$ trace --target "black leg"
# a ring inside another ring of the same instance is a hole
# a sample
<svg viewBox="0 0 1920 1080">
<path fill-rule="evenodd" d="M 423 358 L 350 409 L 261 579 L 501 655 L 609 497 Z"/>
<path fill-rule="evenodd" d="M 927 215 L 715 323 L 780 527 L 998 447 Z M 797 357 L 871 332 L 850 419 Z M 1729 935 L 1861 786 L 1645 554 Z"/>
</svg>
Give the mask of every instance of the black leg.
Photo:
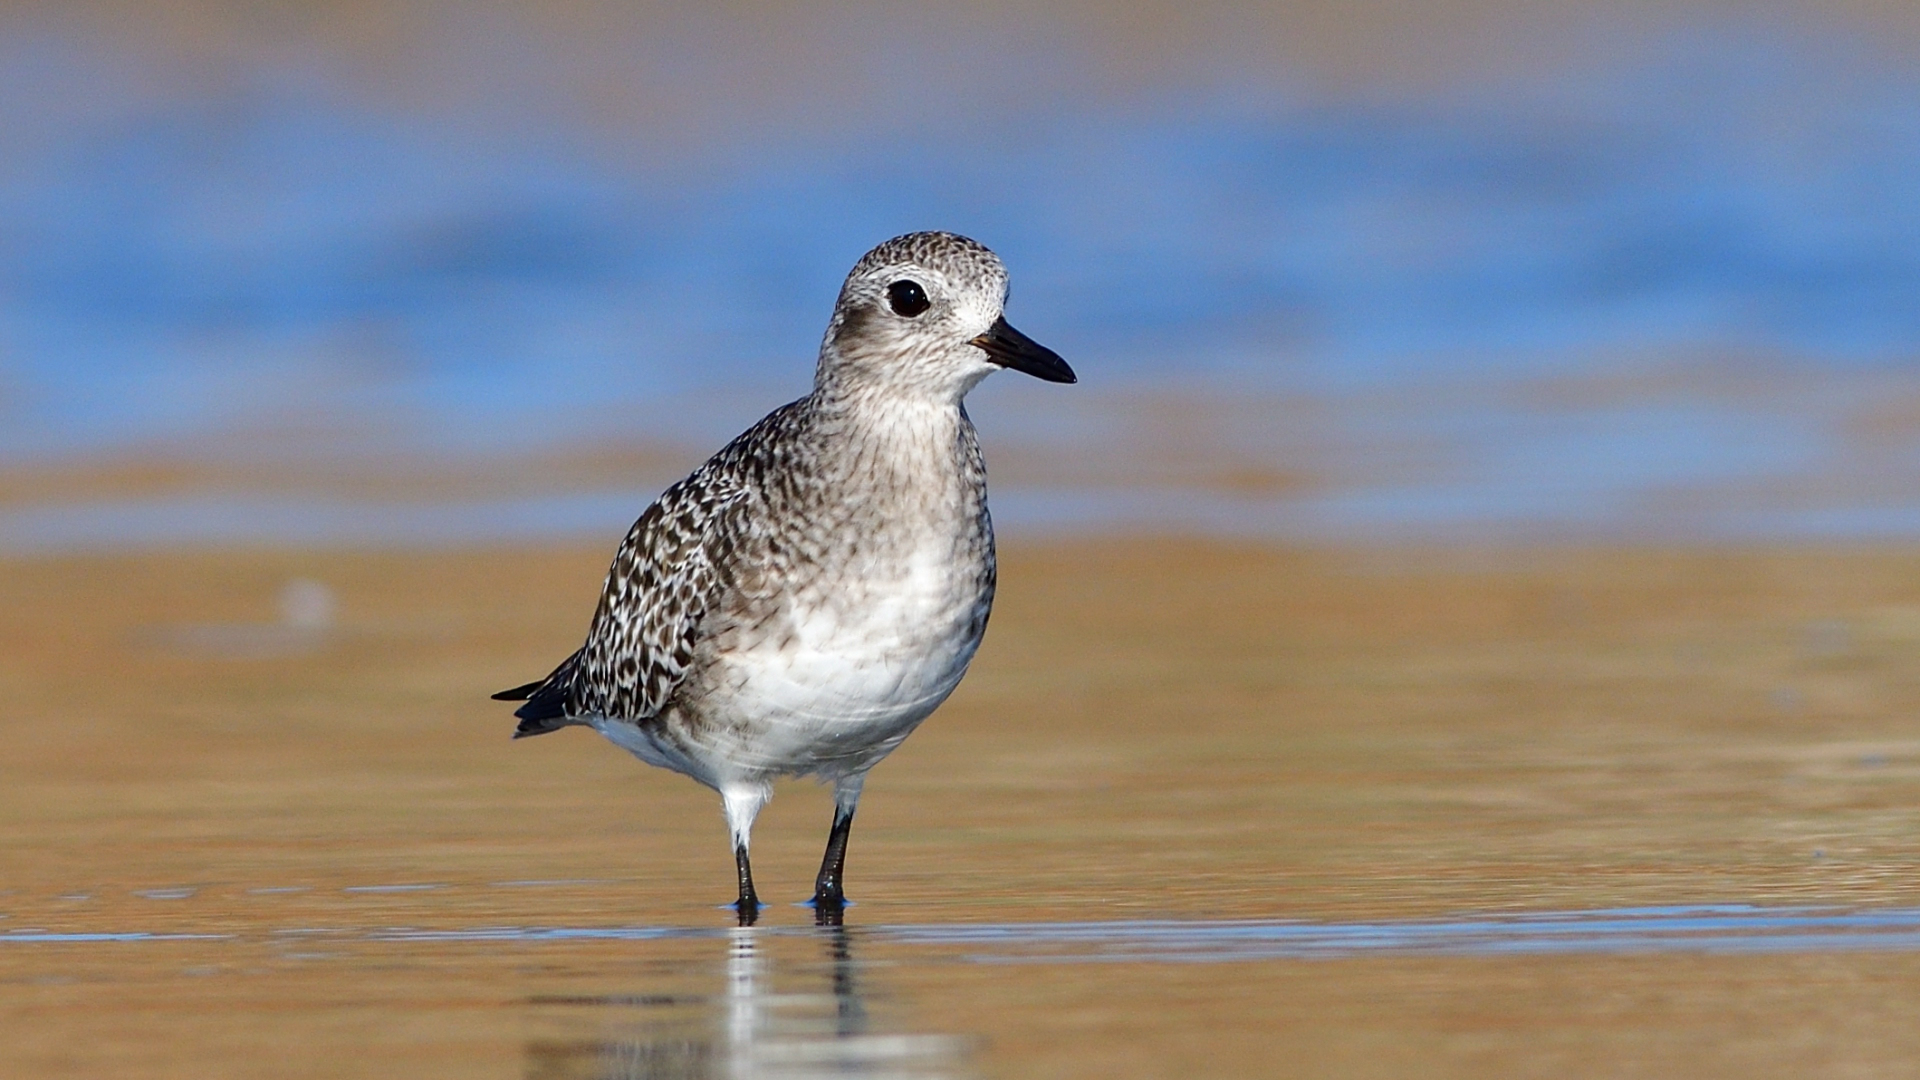
<svg viewBox="0 0 1920 1080">
<path fill-rule="evenodd" d="M 825 913 L 839 914 L 845 906 L 843 880 L 846 851 L 853 814 L 852 808 L 837 808 L 835 817 L 820 871 L 816 881 L 816 891 L 813 899 L 817 920 Z M 821 925 L 839 925 L 837 921 Z"/>
<path fill-rule="evenodd" d="M 747 847 L 743 844 L 736 847 L 735 851 L 739 883 L 739 894 L 736 906 L 740 926 L 752 926 L 757 920 L 760 905 L 753 885 Z"/>
</svg>

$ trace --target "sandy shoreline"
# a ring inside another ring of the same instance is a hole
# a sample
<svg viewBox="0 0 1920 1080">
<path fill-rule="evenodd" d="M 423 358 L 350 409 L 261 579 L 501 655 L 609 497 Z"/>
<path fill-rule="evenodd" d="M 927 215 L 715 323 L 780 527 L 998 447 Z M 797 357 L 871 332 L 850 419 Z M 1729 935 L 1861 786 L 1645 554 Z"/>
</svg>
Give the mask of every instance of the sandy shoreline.
<svg viewBox="0 0 1920 1080">
<path fill-rule="evenodd" d="M 959 912 L 973 901 L 954 883 L 991 881 L 994 903 L 1045 916 L 1401 913 L 1729 900 L 1882 904 L 1920 900 L 1920 884 L 1891 870 L 1912 865 L 1920 808 L 1920 552 L 1893 550 L 1362 551 L 1281 549 L 1194 540 L 1019 545 L 1006 552 L 1002 597 L 986 647 L 959 694 L 874 776 L 855 866 L 877 920 L 924 903 Z M 584 548 L 419 554 L 235 553 L 15 560 L 0 564 L 4 689 L 13 714 L 0 801 L 16 904 L 81 890 L 366 885 L 404 879 L 649 878 L 648 897 L 681 895 L 659 917 L 700 920 L 727 876 L 709 793 L 631 762 L 580 731 L 509 745 L 507 714 L 484 694 L 538 673 L 572 646 L 597 591 L 603 553 Z M 825 796 L 804 784 L 776 798 L 761 841 L 768 880 L 798 888 L 815 856 Z M 289 578 L 321 580 L 338 593 L 339 625 L 315 637 L 275 627 L 275 596 Z"/>
<path fill-rule="evenodd" d="M 988 1075 L 1253 1075 L 1281 1060 L 1340 1075 L 1528 1076 L 1575 1061 L 1603 1072 L 1743 1076 L 1800 1064 L 1895 1076 L 1913 1055 L 1911 951 L 1364 957 L 1331 962 L 1009 965 L 971 963 L 966 947 L 906 947 L 858 928 L 1158 920 L 1377 920 L 1702 903 L 1883 908 L 1919 906 L 1920 550 L 1312 550 L 1166 540 L 1007 545 L 1000 605 L 975 669 L 953 700 L 871 777 L 849 864 L 851 963 L 823 969 L 830 943 L 796 930 L 830 806 L 812 785 L 784 786 L 756 829 L 756 871 L 769 901 L 759 945 L 781 992 L 863 979 L 879 1030 L 965 1034 Z M 12 1020 L 0 1064 L 7 1075 L 144 1076 L 357 1075 L 368 1061 L 415 1076 L 594 1076 L 647 1047 L 728 1047 L 696 1009 L 692 1035 L 637 1026 L 659 1010 L 541 1004 L 681 1000 L 726 1017 L 723 972 L 729 869 L 716 800 L 684 779 L 643 768 L 579 730 L 514 744 L 506 711 L 485 693 L 535 675 L 571 647 L 595 596 L 605 553 L 596 546 L 404 554 L 236 552 L 0 561 L 0 682 L 11 720 L 0 748 L 0 1007 Z M 489 927 L 665 928 L 664 938 L 536 943 L 412 940 L 406 935 Z M 321 635 L 276 623 L 276 598 L 293 578 L 324 582 L 338 599 L 338 625 Z M 7 943 L 6 935 L 213 934 L 190 941 Z"/>
</svg>

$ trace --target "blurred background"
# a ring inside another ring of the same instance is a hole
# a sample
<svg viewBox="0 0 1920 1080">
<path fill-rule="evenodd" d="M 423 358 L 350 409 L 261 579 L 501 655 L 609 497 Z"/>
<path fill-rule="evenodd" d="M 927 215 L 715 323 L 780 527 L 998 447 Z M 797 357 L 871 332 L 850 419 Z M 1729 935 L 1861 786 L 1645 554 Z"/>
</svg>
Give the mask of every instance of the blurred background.
<svg viewBox="0 0 1920 1080">
<path fill-rule="evenodd" d="M 1013 271 L 1012 322 L 1071 359 L 1084 381 L 1070 390 L 1002 376 L 976 393 L 1003 529 L 1028 533 L 1139 528 L 1296 539 L 1882 539 L 1920 532 L 1920 12 L 1900 4 L 1414 2 L 945 4 L 329 3 L 18 3 L 0 21 L 0 551 L 107 549 L 210 541 L 397 544 L 615 536 L 654 493 L 766 410 L 803 392 L 840 278 L 869 245 L 908 229 L 961 230 L 996 248 Z"/>
<path fill-rule="evenodd" d="M 1900 0 L 1381 0 L 685 4 L 624 0 L 14 0 L 0 5 L 0 910 L 0 1077 L 185 1076 L 337 1076 L 364 1061 L 413 1078 L 744 1075 L 740 1061 L 937 1075 L 967 1047 L 988 1076 L 1431 1076 L 1908 1076 L 1920 1044 L 1920 216 L 1920 5 Z M 848 267 L 885 237 L 931 227 L 974 235 L 1011 266 L 1010 321 L 1072 362 L 1075 387 L 1001 374 L 974 393 L 1003 544 L 993 629 L 959 692 L 874 775 L 853 845 L 855 908 L 846 935 L 802 936 L 830 794 L 785 784 L 753 834 L 770 935 L 718 936 L 735 885 L 716 799 L 579 731 L 520 743 L 494 690 L 536 677 L 578 645 L 615 541 L 654 495 L 761 415 L 807 390 L 830 307 Z"/>
</svg>

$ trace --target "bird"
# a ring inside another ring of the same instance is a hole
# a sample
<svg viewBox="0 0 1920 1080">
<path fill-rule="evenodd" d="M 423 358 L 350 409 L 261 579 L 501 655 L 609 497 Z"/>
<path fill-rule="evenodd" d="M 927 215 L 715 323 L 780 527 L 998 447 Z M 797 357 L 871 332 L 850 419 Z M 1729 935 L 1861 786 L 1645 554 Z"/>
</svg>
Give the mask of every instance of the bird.
<svg viewBox="0 0 1920 1080">
<path fill-rule="evenodd" d="M 739 924 L 752 926 L 761 909 L 748 858 L 752 825 L 778 778 L 811 776 L 833 787 L 835 810 L 811 903 L 820 922 L 837 926 L 846 902 L 843 877 L 849 832 L 868 772 L 907 738 L 958 686 L 983 639 L 996 589 L 996 557 L 982 452 L 963 400 L 988 375 L 1009 368 L 1056 384 L 1079 381 L 1069 363 L 1007 322 L 1008 270 L 988 247 L 956 233 L 929 231 L 890 238 L 859 258 L 842 285 L 821 343 L 811 392 L 765 415 L 643 511 L 615 553 L 583 645 L 544 678 L 492 696 L 518 702 L 516 739 L 584 725 L 648 764 L 681 773 L 719 793 L 735 856 Z"/>
</svg>

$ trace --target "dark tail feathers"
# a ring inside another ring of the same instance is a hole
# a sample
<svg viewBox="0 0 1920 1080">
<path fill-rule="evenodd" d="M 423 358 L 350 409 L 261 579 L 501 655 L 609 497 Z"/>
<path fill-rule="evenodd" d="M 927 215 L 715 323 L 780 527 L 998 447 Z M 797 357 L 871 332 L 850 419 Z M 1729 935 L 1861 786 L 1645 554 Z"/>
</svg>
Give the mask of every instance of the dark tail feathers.
<svg viewBox="0 0 1920 1080">
<path fill-rule="evenodd" d="M 494 700 L 527 702 L 513 714 L 520 720 L 513 737 L 517 739 L 547 733 L 582 721 L 570 716 L 570 685 L 574 666 L 579 656 L 577 651 L 553 671 L 547 678 L 493 694 Z"/>
<path fill-rule="evenodd" d="M 526 701 L 540 688 L 546 683 L 547 679 L 542 679 L 514 688 L 501 691 L 491 695 L 491 700 L 502 701 Z"/>
</svg>

